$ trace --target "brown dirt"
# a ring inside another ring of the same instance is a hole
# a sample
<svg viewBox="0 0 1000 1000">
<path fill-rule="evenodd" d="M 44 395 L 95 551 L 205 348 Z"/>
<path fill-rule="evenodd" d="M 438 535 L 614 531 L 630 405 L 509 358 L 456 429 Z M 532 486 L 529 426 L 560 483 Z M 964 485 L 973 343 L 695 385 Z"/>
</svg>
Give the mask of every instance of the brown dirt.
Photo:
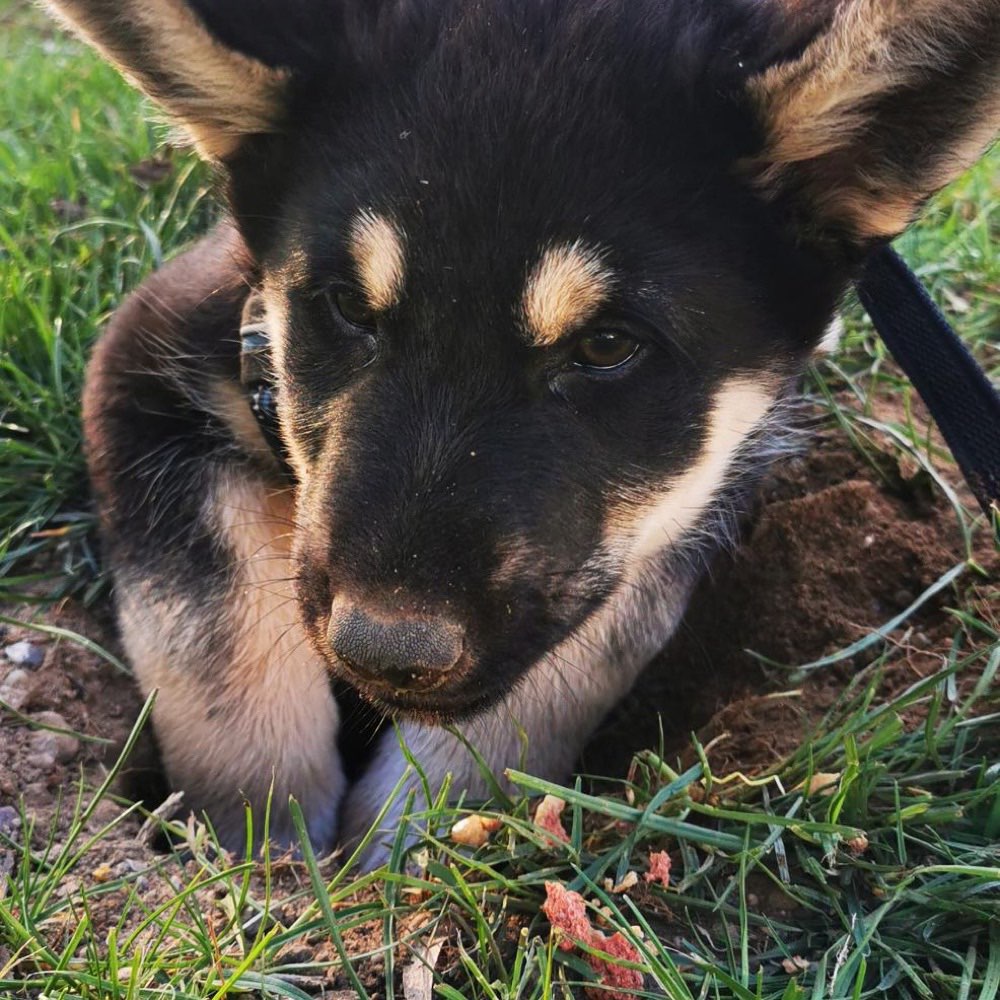
<svg viewBox="0 0 1000 1000">
<path fill-rule="evenodd" d="M 705 740 L 716 738 L 712 763 L 718 769 L 762 770 L 793 750 L 867 658 L 862 656 L 816 673 L 787 698 L 772 695 L 790 687 L 787 670 L 763 666 L 747 649 L 777 664 L 798 665 L 840 649 L 889 620 L 964 557 L 953 510 L 916 475 L 882 454 L 878 473 L 834 430 L 821 430 L 806 454 L 782 462 L 766 482 L 758 512 L 738 553 L 719 559 L 698 589 L 683 628 L 601 730 L 583 762 L 591 773 L 624 775 L 632 750 L 659 745 L 660 722 L 648 706 L 661 706 L 666 750 L 679 753 L 692 730 L 700 729 Z M 140 703 L 129 679 L 103 660 L 69 641 L 13 626 L 2 636 L 1 647 L 23 639 L 42 647 L 45 661 L 14 680 L 15 714 L 0 705 L 0 830 L 4 830 L 3 807 L 22 803 L 34 827 L 33 846 L 40 849 L 51 833 L 57 841 L 66 834 L 75 779 L 81 772 L 90 788 L 99 783 L 128 733 Z M 147 907 L 168 898 L 183 875 L 136 837 L 140 820 L 130 817 L 95 847 L 59 892 L 71 894 L 114 879 L 143 880 L 139 890 Z M 944 608 L 955 596 L 948 590 L 924 606 L 893 639 L 903 648 L 884 680 L 887 690 L 898 689 L 939 667 L 957 626 Z M 95 614 L 69 602 L 42 615 L 46 622 L 76 631 L 116 651 L 106 611 Z M 996 619 L 1000 605 L 1000 560 L 988 544 L 977 556 L 989 572 L 972 595 L 985 619 Z M 287 894 L 289 919 L 302 911 L 306 879 L 301 865 L 288 862 L 273 891 Z M 95 928 L 117 920 L 127 888 L 109 890 L 89 903 Z M 294 943 L 306 964 L 335 958 L 320 936 Z M 346 942 L 357 952 L 380 947 L 381 926 L 361 926 Z M 53 744 L 52 735 L 31 727 L 41 720 L 105 742 L 66 740 Z M 329 972 L 300 980 L 309 991 L 345 989 L 348 982 Z M 224 920 L 208 888 L 196 896 L 209 920 Z M 0 837 L 0 899 L 13 856 Z M 0 652 L 0 699 L 10 694 L 11 666 Z M 121 810 L 109 801 L 94 815 L 92 830 Z M 378 988 L 380 963 L 369 963 L 360 973 L 366 984 Z M 145 775 L 148 762 L 139 758 L 132 763 L 133 775 Z M 9 958 L 0 944 L 0 967 Z"/>
<path fill-rule="evenodd" d="M 103 769 L 111 763 L 128 735 L 142 702 L 131 680 L 105 660 L 67 639 L 47 636 L 30 628 L 8 627 L 0 643 L 4 647 L 24 640 L 44 651 L 44 662 L 35 669 L 21 667 L 22 677 L 11 677 L 17 671 L 0 652 L 0 695 L 9 705 L 0 709 L 0 807 L 22 799 L 29 815 L 45 821 L 52 815 L 54 791 L 69 789 L 80 768 L 94 784 L 101 780 Z M 21 609 L 0 609 L 4 615 L 66 629 L 92 639 L 114 653 L 116 645 L 107 616 L 88 612 L 72 602 L 30 617 Z M 81 734 L 85 739 L 63 743 L 54 762 L 48 745 L 49 734 L 28 724 L 33 720 Z"/>
</svg>

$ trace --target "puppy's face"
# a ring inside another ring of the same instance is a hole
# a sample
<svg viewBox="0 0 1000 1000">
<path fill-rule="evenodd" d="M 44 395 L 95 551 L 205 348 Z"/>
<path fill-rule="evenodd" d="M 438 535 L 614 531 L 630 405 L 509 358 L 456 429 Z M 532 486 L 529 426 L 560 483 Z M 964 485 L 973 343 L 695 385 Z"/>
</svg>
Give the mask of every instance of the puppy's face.
<svg viewBox="0 0 1000 1000">
<path fill-rule="evenodd" d="M 384 87 L 372 79 L 348 108 L 322 101 L 304 110 L 300 139 L 283 152 L 269 203 L 278 220 L 259 236 L 285 440 L 301 487 L 297 534 L 301 606 L 311 637 L 336 672 L 383 706 L 438 718 L 470 713 L 497 699 L 618 592 L 646 585 L 646 575 L 703 528 L 739 454 L 762 429 L 767 412 L 828 318 L 834 291 L 811 257 L 793 250 L 734 168 L 755 140 L 752 122 L 733 108 L 687 99 L 671 80 L 651 90 L 640 69 L 597 75 L 569 55 L 493 50 L 466 24 L 461 53 L 440 45 L 416 75 Z M 250 222 L 267 210 L 242 196 L 238 172 L 235 199 Z M 479 43 L 482 60 L 469 61 L 464 50 Z M 663 122 L 663 132 L 650 136 L 649 120 Z"/>
</svg>

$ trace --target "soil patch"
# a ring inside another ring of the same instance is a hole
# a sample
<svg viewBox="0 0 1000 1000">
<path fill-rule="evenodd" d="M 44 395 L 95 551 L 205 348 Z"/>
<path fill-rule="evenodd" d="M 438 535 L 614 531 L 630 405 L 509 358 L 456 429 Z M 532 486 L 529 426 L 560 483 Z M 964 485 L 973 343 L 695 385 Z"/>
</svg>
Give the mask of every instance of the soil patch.
<svg viewBox="0 0 1000 1000">
<path fill-rule="evenodd" d="M 57 792 L 70 790 L 81 769 L 90 784 L 98 784 L 129 734 L 142 702 L 130 677 L 68 637 L 10 625 L 0 635 L 0 775 L 0 806 L 23 802 L 29 817 L 46 826 L 58 810 L 64 814 L 56 829 L 69 822 L 70 803 L 57 810 L 55 800 Z M 22 609 L 0 608 L 0 613 L 89 638 L 113 654 L 117 651 L 111 620 L 105 613 L 86 610 L 71 601 L 29 618 Z"/>
</svg>

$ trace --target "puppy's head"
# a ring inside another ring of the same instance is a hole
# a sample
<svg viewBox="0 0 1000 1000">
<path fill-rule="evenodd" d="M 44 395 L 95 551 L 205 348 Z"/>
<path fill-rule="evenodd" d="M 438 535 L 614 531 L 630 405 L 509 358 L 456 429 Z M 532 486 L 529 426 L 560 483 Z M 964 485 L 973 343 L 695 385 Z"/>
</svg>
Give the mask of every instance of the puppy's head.
<svg viewBox="0 0 1000 1000">
<path fill-rule="evenodd" d="M 847 282 L 871 245 L 902 230 L 922 201 L 974 158 L 992 136 L 1000 113 L 1000 13 L 994 0 L 704 2 L 525 0 L 288 4 L 161 0 L 58 0 L 55 6 L 171 112 L 203 153 L 225 169 L 233 211 L 260 269 L 273 342 L 284 435 L 299 484 L 297 543 L 302 613 L 314 643 L 337 671 L 381 704 L 438 719 L 472 712 L 500 697 L 595 615 L 610 614 L 607 649 L 629 653 L 613 617 L 634 593 L 660 586 L 673 558 L 704 537 L 737 472 L 751 467 L 775 401 L 818 341 Z"/>
</svg>

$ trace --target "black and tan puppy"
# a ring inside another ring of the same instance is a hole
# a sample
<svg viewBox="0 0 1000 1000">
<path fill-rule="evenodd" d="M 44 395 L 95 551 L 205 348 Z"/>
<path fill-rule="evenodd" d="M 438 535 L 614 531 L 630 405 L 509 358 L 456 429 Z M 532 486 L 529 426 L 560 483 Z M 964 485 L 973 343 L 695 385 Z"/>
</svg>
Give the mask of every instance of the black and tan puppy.
<svg viewBox="0 0 1000 1000">
<path fill-rule="evenodd" d="M 903 231 L 922 202 L 981 153 L 1000 123 L 1000 0 L 92 0 L 52 0 L 51 6 L 167 110 L 224 178 L 232 219 L 156 274 L 122 306 L 95 350 L 84 403 L 88 454 L 127 651 L 143 690 L 159 689 L 154 722 L 170 778 L 234 848 L 244 839 L 244 798 L 260 814 L 273 784 L 272 837 L 292 842 L 287 795 L 301 800 L 316 847 L 327 848 L 366 829 L 407 767 L 395 730 L 383 728 L 361 772 L 337 750 L 343 714 L 333 677 L 394 718 L 434 787 L 451 773 L 454 789 L 486 790 L 461 734 L 498 773 L 521 758 L 534 773 L 565 779 L 587 735 L 679 623 L 691 585 L 773 447 L 776 412 L 869 249 Z M 286 469 L 266 439 L 241 376 L 241 316 L 258 346 L 267 337 Z"/>
</svg>

